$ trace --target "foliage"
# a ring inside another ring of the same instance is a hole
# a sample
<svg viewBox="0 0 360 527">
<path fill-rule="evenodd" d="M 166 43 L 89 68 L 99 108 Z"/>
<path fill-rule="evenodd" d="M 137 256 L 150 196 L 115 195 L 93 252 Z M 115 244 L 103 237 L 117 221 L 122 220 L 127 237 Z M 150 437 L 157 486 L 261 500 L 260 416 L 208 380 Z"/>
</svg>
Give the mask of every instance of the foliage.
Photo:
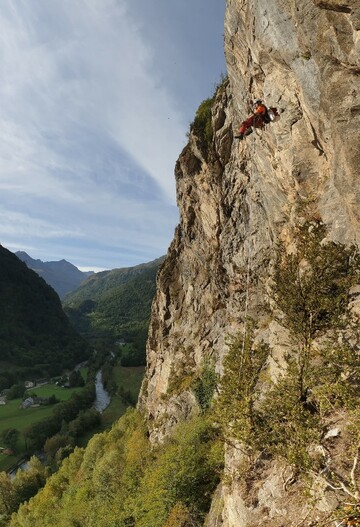
<svg viewBox="0 0 360 527">
<path fill-rule="evenodd" d="M 259 413 L 255 406 L 257 399 L 257 388 L 262 370 L 268 357 L 269 349 L 264 343 L 254 344 L 254 324 L 253 320 L 248 320 L 246 335 L 241 334 L 229 339 L 229 351 L 224 360 L 224 374 L 221 381 L 220 394 L 215 406 L 215 418 L 222 428 L 226 438 L 236 439 L 245 442 L 251 447 L 257 447 L 261 441 L 259 434 Z"/>
<path fill-rule="evenodd" d="M 0 353 L 2 360 L 7 360 L 12 364 L 26 366 L 35 369 L 35 365 L 41 365 L 41 369 L 51 371 L 73 366 L 76 362 L 86 359 L 89 354 L 89 348 L 85 341 L 77 335 L 63 311 L 57 294 L 36 273 L 31 270 L 13 254 L 0 246 Z M 1 373 L 7 377 L 7 369 Z M 13 380 L 18 383 L 18 377 Z"/>
<path fill-rule="evenodd" d="M 190 131 L 195 137 L 198 146 L 206 159 L 208 158 L 214 134 L 212 119 L 212 109 L 217 95 L 223 91 L 228 81 L 227 77 L 222 75 L 219 82 L 215 87 L 214 95 L 213 96 L 202 101 L 197 110 L 193 121 L 190 125 Z"/>
<path fill-rule="evenodd" d="M 99 342 L 103 342 L 107 347 L 121 340 L 126 341 L 126 346 L 119 346 L 123 366 L 133 366 L 145 364 L 145 348 L 152 301 L 155 294 L 155 287 L 157 270 L 163 260 L 162 258 L 152 262 L 131 268 L 113 270 L 95 274 L 82 284 L 80 288 L 66 296 L 64 302 L 64 308 L 70 319 L 79 332 L 98 347 Z"/>
<path fill-rule="evenodd" d="M 213 136 L 212 115 L 212 107 L 214 102 L 214 98 L 210 98 L 203 100 L 196 112 L 194 120 L 190 126 L 190 130 L 196 137 L 202 149 L 207 152 L 212 141 Z"/>
<path fill-rule="evenodd" d="M 32 457 L 28 463 L 27 470 L 18 470 L 13 480 L 4 472 L 0 472 L 0 526 L 3 527 L 7 526 L 10 519 L 11 514 L 16 511 L 21 503 L 29 499 L 36 494 L 41 487 L 45 484 L 46 478 L 46 469 L 36 457 Z"/>
<path fill-rule="evenodd" d="M 68 447 L 74 448 L 74 439 L 68 435 L 60 434 L 60 433 L 48 438 L 45 442 L 44 447 L 44 451 L 46 455 L 47 462 L 50 466 L 53 465 L 57 466 L 63 458 L 63 452 L 65 448 L 70 453 Z"/>
<path fill-rule="evenodd" d="M 169 514 L 166 522 L 164 527 L 195 527 L 198 525 L 195 519 L 187 507 L 181 502 L 177 502 L 171 510 Z"/>
<path fill-rule="evenodd" d="M 337 525 L 344 525 L 354 527 L 359 527 L 360 523 L 360 502 L 351 502 L 353 503 L 348 503 L 338 509 L 336 512 L 334 519 Z"/>
<path fill-rule="evenodd" d="M 307 372 L 307 378 L 305 384 L 305 389 L 312 398 L 320 417 L 326 417 L 333 409 L 344 407 L 350 410 L 355 409 L 359 403 L 360 369 L 360 356 L 351 343 L 343 336 L 342 342 L 334 342 L 328 341 L 319 349 L 312 349 L 311 359 Z"/>
<path fill-rule="evenodd" d="M 16 452 L 17 448 L 17 443 L 19 435 L 19 431 L 17 429 L 13 428 L 9 428 L 4 430 L 1 434 L 1 438 L 4 445 L 9 448 L 13 451 Z"/>
<path fill-rule="evenodd" d="M 205 418 L 198 418 L 180 426 L 177 432 L 166 446 L 158 455 L 156 460 L 145 474 L 137 501 L 136 524 L 140 527 L 160 527 L 165 523 L 170 512 L 179 501 L 200 520 L 209 508 L 212 494 L 219 480 L 219 473 L 222 461 L 213 457 L 214 449 L 210 446 L 216 444 L 216 433 Z"/>
<path fill-rule="evenodd" d="M 70 387 L 81 387 L 85 385 L 85 382 L 79 370 L 75 370 L 71 372 L 69 376 L 69 383 Z"/>
<path fill-rule="evenodd" d="M 353 337 L 351 345 L 346 336 L 351 330 L 354 323 L 353 315 L 348 308 L 351 287 L 358 281 L 360 265 L 359 255 L 356 247 L 351 247 L 325 240 L 326 230 L 322 222 L 308 222 L 296 229 L 296 251 L 288 255 L 281 243 L 278 249 L 273 289 L 276 306 L 284 313 L 283 324 L 289 328 L 294 350 L 289 354 L 287 372 L 269 391 L 264 401 L 263 419 L 264 427 L 263 435 L 267 437 L 268 448 L 272 453 L 282 455 L 300 470 L 309 469 L 312 464 L 308 451 L 310 444 L 321 441 L 321 419 L 335 407 L 353 408 L 358 402 L 358 391 L 360 380 L 358 355 Z M 315 345 L 315 340 L 321 337 L 323 341 Z"/>
<path fill-rule="evenodd" d="M 202 412 L 205 412 L 209 410 L 219 379 L 218 375 L 215 371 L 215 363 L 207 359 L 204 363 L 201 373 L 196 379 L 193 384 L 193 390 L 194 392 Z"/>
<path fill-rule="evenodd" d="M 166 444 L 151 451 L 143 419 L 138 412 L 132 410 L 127 412 L 109 432 L 93 436 L 85 450 L 77 449 L 63 461 L 59 471 L 49 478 L 44 488 L 27 504 L 22 505 L 10 523 L 11 527 L 30 525 L 34 527 L 63 527 L 71 525 L 106 527 L 166 527 L 197 527 L 201 525 L 210 505 L 211 495 L 219 480 L 219 473 L 222 467 L 222 452 L 216 432 L 204 417 L 180 425 L 178 430 Z"/>
<path fill-rule="evenodd" d="M 90 381 L 82 391 L 73 393 L 71 398 L 54 406 L 51 416 L 32 424 L 24 430 L 24 434 L 28 449 L 41 449 L 44 445 L 46 440 L 59 432 L 63 422 L 68 423 L 74 421 L 73 430 L 75 437 L 80 429 L 84 430 L 90 427 L 90 421 L 95 427 L 98 421 L 98 417 L 93 415 L 84 417 L 83 411 L 93 404 L 95 396 L 95 388 L 91 378 Z"/>
<path fill-rule="evenodd" d="M 276 307 L 281 313 L 280 321 L 290 330 L 290 349 L 286 358 L 288 367 L 275 382 L 267 380 L 260 399 L 257 395 L 257 388 L 267 355 L 266 347 L 255 344 L 253 324 L 248 324 L 245 337 L 241 335 L 230 342 L 229 352 L 224 362 L 224 372 L 215 416 L 222 427 L 227 440 L 235 439 L 242 442 L 249 452 L 265 452 L 269 455 L 283 457 L 299 472 L 316 468 L 316 459 L 312 458 L 310 445 L 321 443 L 324 418 L 335 408 L 355 409 L 359 403 L 360 372 L 358 346 L 359 346 L 356 315 L 348 309 L 351 288 L 359 279 L 360 260 L 357 249 L 325 240 L 325 227 L 320 223 L 311 222 L 296 228 L 296 250 L 291 254 L 287 254 L 282 243 L 278 247 L 272 297 Z"/>
<path fill-rule="evenodd" d="M 296 363 L 290 359 L 286 374 L 271 388 L 260 407 L 257 436 L 261 439 L 262 448 L 274 456 L 284 457 L 297 471 L 310 469 L 312 465 L 311 457 L 308 451 L 311 444 L 320 443 L 321 431 L 319 417 L 315 409 L 307 400 L 302 398 L 297 384 L 298 370 Z"/>
<path fill-rule="evenodd" d="M 352 286 L 356 284 L 359 279 L 359 273 L 360 263 L 358 249 L 354 246 L 347 247 L 339 243 L 325 241 L 326 231 L 325 226 L 320 222 L 308 222 L 301 226 L 297 227 L 295 234 L 297 245 L 295 252 L 288 254 L 284 245 L 280 243 L 278 247 L 274 277 L 274 299 L 277 306 L 285 315 L 283 322 L 291 331 L 293 338 L 297 339 L 304 350 L 309 347 L 314 339 L 326 333 L 329 329 L 340 328 L 344 326 L 344 316 L 348 314 L 349 293 Z"/>
<path fill-rule="evenodd" d="M 26 390 L 24 384 L 22 383 L 18 383 L 11 386 L 11 387 L 6 393 L 7 399 L 10 400 L 19 398 L 23 398 L 24 395 Z"/>
</svg>

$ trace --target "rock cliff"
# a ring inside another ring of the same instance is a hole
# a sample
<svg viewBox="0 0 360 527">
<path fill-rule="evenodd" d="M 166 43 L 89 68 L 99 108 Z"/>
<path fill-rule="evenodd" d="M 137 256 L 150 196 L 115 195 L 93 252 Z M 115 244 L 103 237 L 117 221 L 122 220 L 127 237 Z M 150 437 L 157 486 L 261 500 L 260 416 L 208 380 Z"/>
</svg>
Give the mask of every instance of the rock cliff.
<svg viewBox="0 0 360 527">
<path fill-rule="evenodd" d="M 227 351 L 226 338 L 242 329 L 244 311 L 261 318 L 260 308 L 272 265 L 272 248 L 279 238 L 291 245 L 291 227 L 303 219 L 322 219 L 328 229 L 328 237 L 345 243 L 360 242 L 360 63 L 360 6 L 356 0 L 227 0 L 225 20 L 225 51 L 229 78 L 217 89 L 211 112 L 213 132 L 212 143 L 206 146 L 193 131 L 176 165 L 177 199 L 180 212 L 180 222 L 157 280 L 157 294 L 153 305 L 147 350 L 148 367 L 138 406 L 147 414 L 152 442 L 161 442 L 176 423 L 200 411 L 190 386 L 206 359 L 215 360 L 217 372 L 222 373 L 222 362 Z M 290 510 L 298 522 L 292 520 L 291 525 L 310 524 L 322 512 L 336 507 L 336 496 L 323 489 L 314 512 L 309 512 L 309 500 L 286 488 L 287 467 L 274 464 L 267 464 L 245 493 L 243 484 L 235 479 L 218 489 L 208 521 L 208 526 L 288 525 Z M 275 106 L 281 110 L 281 119 L 252 134 L 240 142 L 234 138 L 241 122 L 249 114 L 249 99 L 262 98 L 268 106 Z M 263 318 L 262 335 L 270 345 L 274 358 L 282 359 L 285 331 L 277 322 Z M 228 447 L 226 455 L 226 472 L 235 473 L 240 454 Z"/>
</svg>

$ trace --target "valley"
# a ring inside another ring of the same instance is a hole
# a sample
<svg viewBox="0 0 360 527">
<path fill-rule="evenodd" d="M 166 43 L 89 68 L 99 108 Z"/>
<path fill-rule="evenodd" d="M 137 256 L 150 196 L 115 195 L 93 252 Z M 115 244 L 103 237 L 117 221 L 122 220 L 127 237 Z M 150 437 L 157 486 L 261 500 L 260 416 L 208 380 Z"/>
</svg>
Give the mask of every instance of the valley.
<svg viewBox="0 0 360 527">
<path fill-rule="evenodd" d="M 4 305 L 7 301 L 7 312 L 0 324 L 0 374 L 0 470 L 9 471 L 22 459 L 57 442 L 69 453 L 76 445 L 85 446 L 93 434 L 106 430 L 130 407 L 136 404 L 144 372 L 145 343 L 151 303 L 155 290 L 155 276 L 161 260 L 131 268 L 93 274 L 79 291 L 74 291 L 67 301 L 71 305 L 72 325 L 64 313 L 56 295 L 48 285 L 10 252 L 0 247 L 0 262 L 4 275 L 0 281 L 0 310 L 5 314 Z M 83 304 L 93 306 L 90 319 L 82 309 Z M 21 253 L 28 265 L 38 262 Z M 103 405 L 98 401 L 101 392 L 107 399 Z M 93 322 L 103 316 L 106 326 Z M 109 320 L 102 313 L 103 305 L 108 310 Z M 64 337 L 59 330 L 57 324 L 64 325 Z M 61 267 L 67 269 L 72 265 L 67 263 Z M 52 266 L 54 276 L 57 266 Z"/>
</svg>

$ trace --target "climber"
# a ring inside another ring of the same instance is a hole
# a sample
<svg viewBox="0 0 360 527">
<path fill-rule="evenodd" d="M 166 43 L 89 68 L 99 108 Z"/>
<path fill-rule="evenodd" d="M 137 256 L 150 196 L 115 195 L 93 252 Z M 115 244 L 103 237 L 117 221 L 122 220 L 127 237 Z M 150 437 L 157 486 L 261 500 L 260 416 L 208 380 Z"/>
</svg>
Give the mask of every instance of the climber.
<svg viewBox="0 0 360 527">
<path fill-rule="evenodd" d="M 246 136 L 252 133 L 253 131 L 252 127 L 263 128 L 267 124 L 279 118 L 279 113 L 277 108 L 267 108 L 260 99 L 254 101 L 253 113 L 246 121 L 242 122 L 239 132 L 240 133 L 234 137 L 241 140 Z"/>
</svg>

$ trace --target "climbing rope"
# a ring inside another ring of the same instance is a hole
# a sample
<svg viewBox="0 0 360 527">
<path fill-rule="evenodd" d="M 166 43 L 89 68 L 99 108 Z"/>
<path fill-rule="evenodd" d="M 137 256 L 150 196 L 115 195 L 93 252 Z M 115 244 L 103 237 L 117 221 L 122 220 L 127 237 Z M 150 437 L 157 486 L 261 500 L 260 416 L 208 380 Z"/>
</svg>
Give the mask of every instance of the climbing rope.
<svg viewBox="0 0 360 527">
<path fill-rule="evenodd" d="M 247 260 L 246 288 L 245 300 L 244 321 L 243 338 L 242 347 L 242 357 L 244 357 L 245 344 L 247 335 L 247 325 L 249 302 L 250 279 L 251 265 L 251 245 L 249 241 Z M 253 179 L 253 172 L 255 153 L 255 139 L 256 135 L 255 120 L 256 117 L 254 113 L 253 126 L 252 151 L 250 162 L 250 181 L 254 180 Z"/>
</svg>

